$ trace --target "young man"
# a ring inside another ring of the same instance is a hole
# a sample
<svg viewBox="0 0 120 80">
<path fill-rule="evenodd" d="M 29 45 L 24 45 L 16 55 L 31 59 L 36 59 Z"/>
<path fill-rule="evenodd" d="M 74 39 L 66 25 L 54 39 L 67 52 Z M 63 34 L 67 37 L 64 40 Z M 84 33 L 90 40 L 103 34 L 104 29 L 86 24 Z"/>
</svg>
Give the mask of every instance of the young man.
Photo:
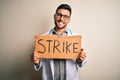
<svg viewBox="0 0 120 80">
<path fill-rule="evenodd" d="M 35 64 L 34 66 L 35 70 L 39 70 L 42 66 L 42 79 L 45 80 L 79 80 L 78 69 L 78 67 L 80 67 L 84 65 L 86 61 L 86 56 L 85 52 L 82 51 L 84 50 L 80 50 L 80 52 L 78 56 L 78 59 L 74 60 L 70 59 L 72 60 L 68 59 L 70 60 L 52 59 L 39 59 L 39 56 L 37 54 L 33 53 L 31 56 L 31 61 Z M 71 30 L 67 28 L 67 24 L 70 22 L 71 12 L 71 7 L 69 5 L 65 4 L 62 4 L 59 6 L 58 7 L 55 14 L 54 15 L 54 19 L 55 27 L 45 34 L 53 35 L 62 36 L 68 36 L 75 35 Z"/>
</svg>

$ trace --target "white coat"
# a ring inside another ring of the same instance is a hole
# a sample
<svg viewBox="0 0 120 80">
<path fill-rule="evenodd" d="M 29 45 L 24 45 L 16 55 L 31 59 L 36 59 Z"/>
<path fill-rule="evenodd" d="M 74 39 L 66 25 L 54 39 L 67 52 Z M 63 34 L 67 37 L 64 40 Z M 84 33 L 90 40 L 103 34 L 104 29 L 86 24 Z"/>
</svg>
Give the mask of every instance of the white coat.
<svg viewBox="0 0 120 80">
<path fill-rule="evenodd" d="M 41 59 L 40 62 L 39 66 L 35 65 L 34 66 L 35 70 L 37 70 L 38 71 L 42 66 L 42 79 L 45 80 L 54 80 L 54 61 L 51 59 Z M 85 60 L 81 63 L 75 61 L 77 60 L 68 59 L 70 60 L 66 60 L 66 80 L 79 80 L 78 68 L 83 66 L 86 62 L 86 60 Z M 67 29 L 68 33 L 68 36 L 78 35 L 74 33 L 69 29 Z M 45 34 L 47 34 L 52 35 L 53 29 L 50 30 L 50 31 Z M 51 77 L 52 75 L 52 79 L 50 79 Z M 51 66 L 48 65 L 49 63 L 50 65 Z"/>
</svg>

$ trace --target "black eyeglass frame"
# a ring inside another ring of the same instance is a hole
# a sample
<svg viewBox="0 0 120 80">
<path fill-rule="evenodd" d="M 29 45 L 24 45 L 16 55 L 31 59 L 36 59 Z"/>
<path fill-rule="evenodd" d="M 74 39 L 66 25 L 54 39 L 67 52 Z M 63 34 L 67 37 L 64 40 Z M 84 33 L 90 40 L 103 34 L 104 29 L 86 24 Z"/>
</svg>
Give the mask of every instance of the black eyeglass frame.
<svg viewBox="0 0 120 80">
<path fill-rule="evenodd" d="M 65 20 L 70 18 L 70 16 L 61 14 L 62 13 L 56 13 L 55 15 L 58 17 L 62 18 L 62 16 Z"/>
</svg>

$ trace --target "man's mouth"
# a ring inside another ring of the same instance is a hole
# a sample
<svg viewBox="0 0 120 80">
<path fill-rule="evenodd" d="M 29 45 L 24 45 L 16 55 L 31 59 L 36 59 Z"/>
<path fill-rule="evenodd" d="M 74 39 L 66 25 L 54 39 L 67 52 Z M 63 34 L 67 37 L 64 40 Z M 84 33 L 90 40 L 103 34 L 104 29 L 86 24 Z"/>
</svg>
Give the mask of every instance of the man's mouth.
<svg viewBox="0 0 120 80">
<path fill-rule="evenodd" d="M 63 22 L 59 22 L 60 26 L 61 25 L 65 24 Z"/>
<path fill-rule="evenodd" d="M 57 22 L 61 25 L 64 25 L 64 22 L 60 21 Z"/>
</svg>

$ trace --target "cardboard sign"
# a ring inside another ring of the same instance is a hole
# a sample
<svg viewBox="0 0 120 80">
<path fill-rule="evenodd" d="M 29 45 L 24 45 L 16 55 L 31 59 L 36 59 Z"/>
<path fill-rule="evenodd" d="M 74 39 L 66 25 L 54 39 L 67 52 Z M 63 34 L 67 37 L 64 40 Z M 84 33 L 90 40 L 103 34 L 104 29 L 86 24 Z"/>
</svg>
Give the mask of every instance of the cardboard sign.
<svg viewBox="0 0 120 80">
<path fill-rule="evenodd" d="M 78 56 L 79 52 L 81 48 L 81 36 L 70 36 L 62 37 L 47 35 L 43 36 L 35 36 L 35 48 L 34 52 L 38 54 L 39 56 L 39 58 L 43 58 L 58 59 L 76 59 Z"/>
</svg>

